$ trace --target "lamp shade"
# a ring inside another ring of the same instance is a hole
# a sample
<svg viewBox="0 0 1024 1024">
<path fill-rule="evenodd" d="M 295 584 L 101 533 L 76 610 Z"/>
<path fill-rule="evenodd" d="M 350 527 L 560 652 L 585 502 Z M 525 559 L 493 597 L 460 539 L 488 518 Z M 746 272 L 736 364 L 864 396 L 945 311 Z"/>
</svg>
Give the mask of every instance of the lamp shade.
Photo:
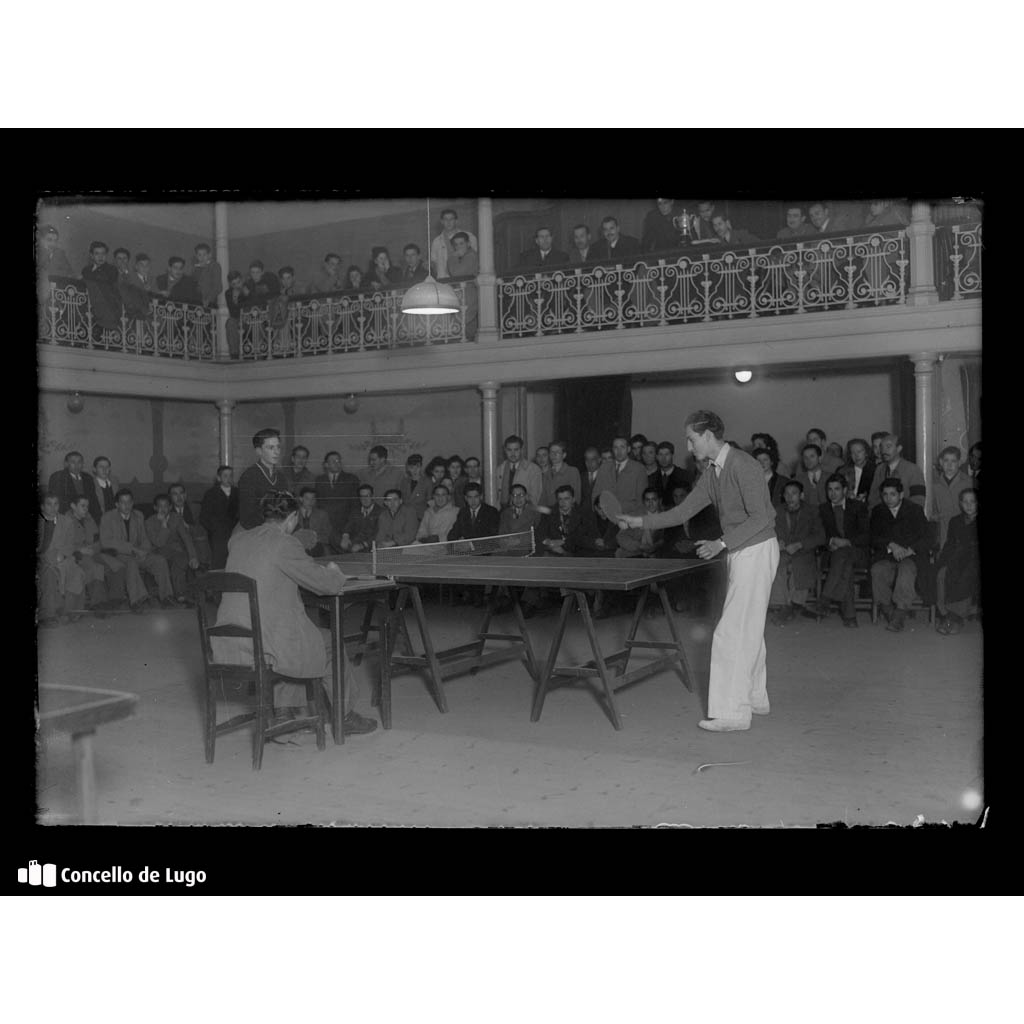
<svg viewBox="0 0 1024 1024">
<path fill-rule="evenodd" d="M 414 285 L 405 292 L 401 308 L 403 313 L 425 315 L 436 315 L 458 313 L 461 308 L 457 294 L 450 285 L 438 283 L 429 273 L 424 280 Z"/>
</svg>

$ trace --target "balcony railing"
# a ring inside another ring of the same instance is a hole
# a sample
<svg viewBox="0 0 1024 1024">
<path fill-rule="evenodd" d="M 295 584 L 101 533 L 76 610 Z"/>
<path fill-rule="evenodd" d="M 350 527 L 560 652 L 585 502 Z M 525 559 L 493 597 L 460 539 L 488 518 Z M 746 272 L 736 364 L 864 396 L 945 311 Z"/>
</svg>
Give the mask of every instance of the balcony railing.
<svg viewBox="0 0 1024 1024">
<path fill-rule="evenodd" d="M 348 353 L 475 341 L 477 313 L 476 283 L 471 279 L 451 281 L 462 308 L 458 313 L 440 316 L 409 316 L 401 312 L 403 290 L 364 294 L 334 294 L 289 300 L 286 308 L 273 302 L 265 306 L 242 309 L 240 319 L 240 357 L 247 360 Z"/>
<path fill-rule="evenodd" d="M 687 323 L 904 303 L 909 285 L 908 239 L 903 228 L 865 234 L 789 242 L 737 251 L 708 250 L 701 253 L 649 257 L 628 266 L 585 266 L 499 280 L 500 330 L 503 337 Z"/>
<path fill-rule="evenodd" d="M 156 299 L 151 301 L 146 317 L 130 314 L 122 307 L 118 326 L 103 326 L 95 322 L 84 282 L 63 279 L 49 281 L 49 299 L 40 310 L 39 340 L 45 343 L 96 350 L 185 359 L 212 360 L 216 355 L 216 311 L 202 307 Z"/>
</svg>

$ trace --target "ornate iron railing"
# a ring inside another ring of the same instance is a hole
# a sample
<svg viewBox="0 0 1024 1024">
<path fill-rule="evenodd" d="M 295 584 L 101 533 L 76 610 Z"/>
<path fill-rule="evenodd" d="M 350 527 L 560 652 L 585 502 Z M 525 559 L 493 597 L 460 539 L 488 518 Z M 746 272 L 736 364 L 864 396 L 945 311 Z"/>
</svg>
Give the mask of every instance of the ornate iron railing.
<svg viewBox="0 0 1024 1024">
<path fill-rule="evenodd" d="M 628 266 L 585 266 L 498 279 L 500 330 L 503 337 L 686 323 L 905 303 L 910 280 L 906 230 L 896 228 L 865 234 L 780 243 L 769 246 L 734 251 L 708 250 L 701 253 L 652 257 Z"/>
<path fill-rule="evenodd" d="M 48 300 L 40 308 L 39 337 L 40 342 L 72 347 L 188 359 L 213 360 L 216 356 L 216 312 L 203 307 L 157 299 L 151 300 L 146 317 L 130 314 L 122 307 L 118 326 L 102 326 L 95 321 L 84 282 L 50 280 Z"/>
<path fill-rule="evenodd" d="M 288 301 L 285 314 L 273 301 L 266 306 L 242 309 L 240 319 L 240 358 L 249 360 L 359 352 L 475 341 L 477 313 L 476 284 L 471 281 L 451 281 L 462 308 L 458 313 L 440 316 L 409 316 L 401 312 L 403 290 L 363 294 L 340 294 L 305 297 Z"/>
<path fill-rule="evenodd" d="M 949 256 L 952 266 L 953 300 L 979 295 L 982 289 L 982 224 L 964 226 L 956 225 L 951 227 L 952 243 L 952 250 Z"/>
</svg>

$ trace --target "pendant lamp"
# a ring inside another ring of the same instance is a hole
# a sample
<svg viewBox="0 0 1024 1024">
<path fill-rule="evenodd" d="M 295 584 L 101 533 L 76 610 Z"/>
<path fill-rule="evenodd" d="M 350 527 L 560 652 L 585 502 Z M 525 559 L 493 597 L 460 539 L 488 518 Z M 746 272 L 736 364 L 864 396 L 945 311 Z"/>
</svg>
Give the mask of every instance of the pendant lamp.
<svg viewBox="0 0 1024 1024">
<path fill-rule="evenodd" d="M 430 234 L 431 227 L 428 197 L 427 202 L 427 244 L 428 274 L 424 280 L 412 286 L 404 293 L 401 307 L 402 313 L 418 315 L 445 315 L 459 312 L 461 308 L 458 296 L 450 285 L 437 282 L 429 272 Z"/>
</svg>

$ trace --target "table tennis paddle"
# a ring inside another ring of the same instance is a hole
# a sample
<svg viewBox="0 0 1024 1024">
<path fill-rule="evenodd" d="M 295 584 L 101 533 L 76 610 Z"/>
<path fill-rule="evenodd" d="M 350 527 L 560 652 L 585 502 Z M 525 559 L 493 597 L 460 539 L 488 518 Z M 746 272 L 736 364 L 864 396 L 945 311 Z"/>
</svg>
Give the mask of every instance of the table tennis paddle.
<svg viewBox="0 0 1024 1024">
<path fill-rule="evenodd" d="M 615 493 L 609 490 L 605 490 L 601 492 L 598 500 L 601 509 L 610 521 L 615 521 L 615 519 L 623 514 L 621 504 Z"/>
</svg>

